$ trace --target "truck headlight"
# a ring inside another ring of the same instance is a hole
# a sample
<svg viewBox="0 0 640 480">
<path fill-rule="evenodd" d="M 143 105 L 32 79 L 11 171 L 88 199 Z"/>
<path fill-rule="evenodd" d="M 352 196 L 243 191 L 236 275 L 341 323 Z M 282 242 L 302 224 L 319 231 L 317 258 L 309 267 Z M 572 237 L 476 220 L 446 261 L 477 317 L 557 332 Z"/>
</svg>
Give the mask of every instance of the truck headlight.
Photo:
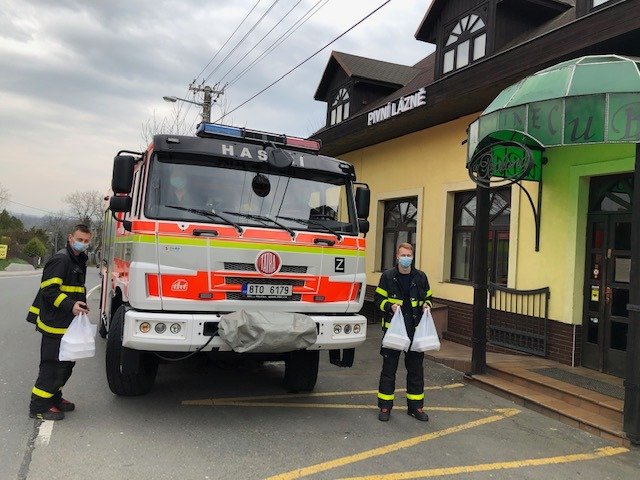
<svg viewBox="0 0 640 480">
<path fill-rule="evenodd" d="M 360 324 L 355 324 L 353 327 L 353 333 L 355 334 L 359 334 L 361 330 L 361 328 Z"/>
<path fill-rule="evenodd" d="M 156 333 L 161 334 L 165 332 L 167 327 L 166 328 L 166 324 L 162 323 L 157 323 L 154 328 L 156 332 Z"/>
<path fill-rule="evenodd" d="M 180 324 L 176 323 L 175 323 L 171 325 L 170 328 L 171 333 L 176 334 L 177 334 L 181 331 L 181 327 Z"/>
<path fill-rule="evenodd" d="M 144 322 L 140 324 L 139 327 L 140 332 L 144 333 L 148 333 L 150 331 L 151 327 L 151 326 L 148 322 Z"/>
<path fill-rule="evenodd" d="M 336 335 L 341 333 L 342 331 L 342 326 L 338 324 L 336 324 L 333 329 L 333 333 L 336 334 Z"/>
<path fill-rule="evenodd" d="M 350 334 L 352 329 L 352 328 L 351 324 L 346 324 L 344 328 L 344 333 L 346 334 Z"/>
</svg>

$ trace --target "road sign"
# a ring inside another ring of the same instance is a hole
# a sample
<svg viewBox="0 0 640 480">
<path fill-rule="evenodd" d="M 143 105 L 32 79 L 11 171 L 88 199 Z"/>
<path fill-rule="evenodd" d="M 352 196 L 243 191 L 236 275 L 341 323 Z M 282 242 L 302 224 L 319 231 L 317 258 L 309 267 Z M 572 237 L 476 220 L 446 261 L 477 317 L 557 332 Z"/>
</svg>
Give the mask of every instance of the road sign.
<svg viewBox="0 0 640 480">
<path fill-rule="evenodd" d="M 0 245 L 0 259 L 6 259 L 7 255 L 8 245 Z"/>
</svg>

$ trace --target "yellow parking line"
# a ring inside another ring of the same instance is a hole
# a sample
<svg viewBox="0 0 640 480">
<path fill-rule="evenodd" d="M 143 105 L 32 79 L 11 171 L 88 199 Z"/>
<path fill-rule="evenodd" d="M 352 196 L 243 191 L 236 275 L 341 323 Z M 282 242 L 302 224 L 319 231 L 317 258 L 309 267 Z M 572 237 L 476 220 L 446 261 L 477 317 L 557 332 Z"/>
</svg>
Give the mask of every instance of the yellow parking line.
<svg viewBox="0 0 640 480">
<path fill-rule="evenodd" d="M 230 397 L 215 399 L 216 398 L 193 400 L 188 400 L 182 401 L 182 405 L 217 405 L 219 401 L 234 402 L 264 400 L 286 399 L 295 398 L 318 397 L 357 395 L 375 395 L 379 392 L 376 390 L 364 390 L 360 391 L 348 391 L 326 392 L 311 393 L 289 394 L 284 394 L 268 396 L 262 396 Z M 428 391 L 450 389 L 465 387 L 461 382 L 442 386 L 429 386 L 424 388 Z M 406 392 L 406 389 L 396 389 L 397 393 Z"/>
<path fill-rule="evenodd" d="M 470 422 L 412 438 L 352 455 L 343 457 L 337 459 L 284 473 L 270 477 L 266 480 L 286 480 L 295 479 L 325 471 L 374 457 L 383 455 L 420 444 L 424 442 L 462 431 L 498 421 L 518 414 L 521 411 L 511 408 L 512 409 L 494 409 L 499 414 Z"/>
<path fill-rule="evenodd" d="M 284 402 L 268 402 L 256 401 L 252 402 L 246 401 L 227 401 L 225 398 L 220 400 L 205 400 L 202 404 L 192 403 L 188 405 L 213 406 L 227 406 L 250 407 L 280 407 L 303 408 L 349 409 L 378 409 L 377 405 L 367 404 L 347 404 L 325 403 L 306 403 Z M 449 407 L 427 406 L 427 411 L 462 412 L 488 412 L 492 410 L 487 409 L 458 407 Z M 402 410 L 406 410 L 406 407 L 394 407 L 394 409 Z"/>
<path fill-rule="evenodd" d="M 442 476 L 510 469 L 520 468 L 530 466 L 538 466 L 567 463 L 589 460 L 617 455 L 630 451 L 626 448 L 620 447 L 604 447 L 596 450 L 592 453 L 575 454 L 569 455 L 504 462 L 474 465 L 440 468 L 399 473 L 345 478 L 340 480 L 395 480 L 418 479 Z"/>
</svg>

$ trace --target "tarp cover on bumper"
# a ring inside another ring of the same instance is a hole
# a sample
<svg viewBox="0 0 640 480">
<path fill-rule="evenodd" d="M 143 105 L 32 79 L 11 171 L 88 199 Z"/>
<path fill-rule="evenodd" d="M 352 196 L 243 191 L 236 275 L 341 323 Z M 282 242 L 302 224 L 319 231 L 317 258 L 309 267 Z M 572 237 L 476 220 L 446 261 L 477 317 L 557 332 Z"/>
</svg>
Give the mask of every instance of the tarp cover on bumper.
<svg viewBox="0 0 640 480">
<path fill-rule="evenodd" d="M 241 310 L 228 314 L 222 315 L 218 327 L 219 336 L 237 353 L 254 352 L 287 352 L 306 348 L 315 343 L 317 338 L 316 324 L 309 316 L 297 313 L 279 312 L 264 312 Z"/>
</svg>

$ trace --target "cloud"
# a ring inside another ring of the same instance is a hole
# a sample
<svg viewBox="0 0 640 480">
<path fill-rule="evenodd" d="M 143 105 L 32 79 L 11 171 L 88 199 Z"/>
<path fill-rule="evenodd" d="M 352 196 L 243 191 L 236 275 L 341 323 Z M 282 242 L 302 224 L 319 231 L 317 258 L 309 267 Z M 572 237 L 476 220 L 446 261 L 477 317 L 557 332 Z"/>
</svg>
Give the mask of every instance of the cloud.
<svg viewBox="0 0 640 480">
<path fill-rule="evenodd" d="M 276 23 L 298 0 L 262 0 L 223 50 L 219 50 L 257 0 L 132 0 L 127 2 L 64 0 L 0 0 L 0 141 L 3 148 L 0 179 L 16 202 L 55 212 L 63 206 L 62 198 L 71 191 L 86 189 L 107 190 L 110 179 L 112 158 L 119 149 L 141 149 L 143 124 L 154 117 L 174 123 L 177 109 L 187 124 L 198 122 L 199 108 L 186 104 L 168 104 L 162 101 L 164 94 L 193 99 L 187 87 L 190 82 L 206 78 L 210 85 L 231 80 L 262 53 L 318 0 L 303 0 L 277 27 Z M 412 37 L 430 1 L 404 0 L 390 3 L 357 28 L 258 97 L 232 113 L 225 122 L 258 129 L 306 136 L 324 124 L 326 105 L 312 99 L 332 49 L 393 62 L 413 64 L 433 50 Z M 368 0 L 330 1 L 286 41 L 227 89 L 220 102 L 233 109 L 290 70 L 380 4 Z M 273 9 L 250 35 L 249 30 L 272 4 Z M 221 66 L 220 61 L 242 39 L 238 47 Z M 204 66 L 220 51 L 208 69 Z M 269 31 L 269 35 L 256 47 L 256 43 Z M 229 71 L 244 54 L 246 58 Z M 214 107 L 212 118 L 221 110 Z"/>
</svg>

